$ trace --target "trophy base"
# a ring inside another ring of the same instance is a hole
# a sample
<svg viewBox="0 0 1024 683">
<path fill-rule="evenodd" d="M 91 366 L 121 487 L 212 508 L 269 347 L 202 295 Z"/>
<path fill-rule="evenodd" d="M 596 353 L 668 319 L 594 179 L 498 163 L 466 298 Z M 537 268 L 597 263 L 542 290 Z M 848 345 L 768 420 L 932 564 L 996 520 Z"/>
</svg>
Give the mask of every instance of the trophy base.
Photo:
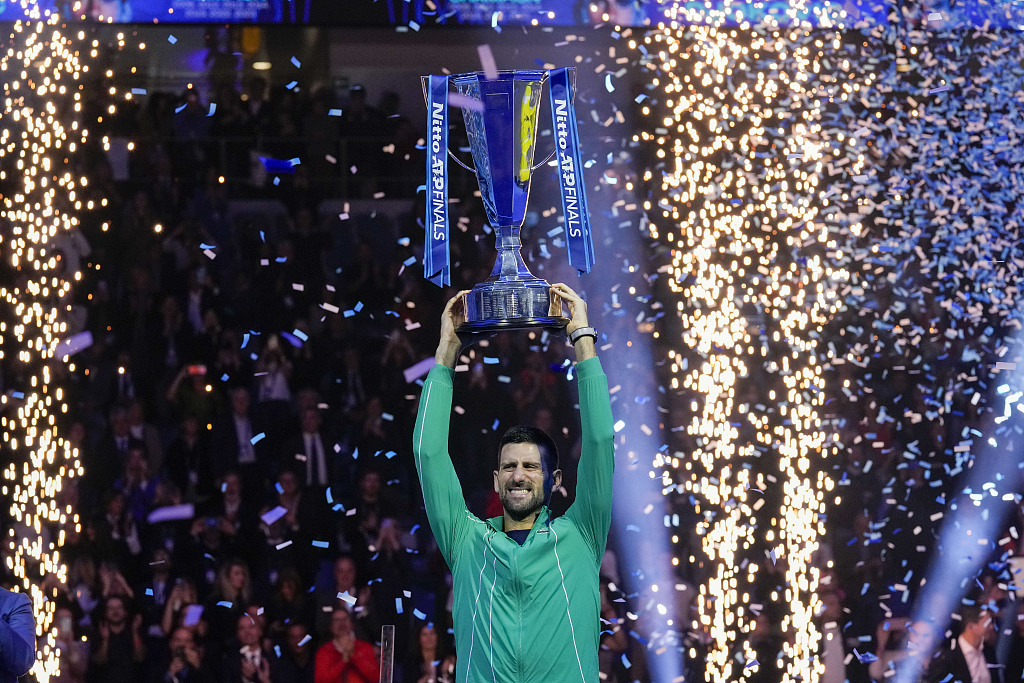
<svg viewBox="0 0 1024 683">
<path fill-rule="evenodd" d="M 459 326 L 456 331 L 460 333 L 478 334 L 502 331 L 525 330 L 539 328 L 563 331 L 569 322 L 568 318 L 557 316 L 544 316 L 542 317 L 531 317 L 469 321 Z"/>
<path fill-rule="evenodd" d="M 468 333 L 487 333 L 508 330 L 520 330 L 536 328 L 564 328 L 570 320 L 560 315 L 550 315 L 550 285 L 543 280 L 532 276 L 527 272 L 524 278 L 498 278 L 476 285 L 466 296 L 466 307 L 467 321 L 458 327 L 458 331 Z"/>
</svg>

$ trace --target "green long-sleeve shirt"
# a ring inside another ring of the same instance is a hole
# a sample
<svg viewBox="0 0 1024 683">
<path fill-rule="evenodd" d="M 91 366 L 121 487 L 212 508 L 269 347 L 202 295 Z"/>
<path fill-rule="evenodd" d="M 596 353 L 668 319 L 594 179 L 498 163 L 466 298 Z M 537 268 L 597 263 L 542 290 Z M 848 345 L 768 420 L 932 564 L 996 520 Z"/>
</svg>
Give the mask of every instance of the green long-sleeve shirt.
<svg viewBox="0 0 1024 683">
<path fill-rule="evenodd" d="M 447 447 L 452 399 L 452 370 L 442 365 L 433 367 L 424 385 L 414 433 L 414 453 L 430 526 L 453 574 L 454 605 L 453 609 L 457 657 L 457 683 L 597 683 L 600 624 L 599 570 L 611 521 L 614 434 L 607 379 L 597 357 L 576 364 L 583 439 L 575 502 L 563 516 L 551 520 L 546 509 L 541 512 L 522 547 L 502 530 L 502 516 L 483 521 L 468 511 Z M 474 454 L 478 457 L 497 459 L 497 454 Z"/>
</svg>

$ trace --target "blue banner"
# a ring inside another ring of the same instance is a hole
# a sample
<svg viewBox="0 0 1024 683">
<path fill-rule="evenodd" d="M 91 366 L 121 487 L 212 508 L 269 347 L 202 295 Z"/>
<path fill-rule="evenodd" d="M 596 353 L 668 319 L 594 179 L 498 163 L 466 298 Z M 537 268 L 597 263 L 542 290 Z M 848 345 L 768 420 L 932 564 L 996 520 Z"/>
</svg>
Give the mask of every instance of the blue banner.
<svg viewBox="0 0 1024 683">
<path fill-rule="evenodd" d="M 550 89 L 559 173 L 560 194 L 562 202 L 569 263 L 580 272 L 589 272 L 594 263 L 593 245 L 582 164 L 577 126 L 573 103 L 573 73 L 568 67 L 550 70 Z"/>
<path fill-rule="evenodd" d="M 424 265 L 425 277 L 438 286 L 450 285 L 448 185 L 448 76 L 430 75 L 428 86 L 428 114 L 426 203 Z"/>
</svg>

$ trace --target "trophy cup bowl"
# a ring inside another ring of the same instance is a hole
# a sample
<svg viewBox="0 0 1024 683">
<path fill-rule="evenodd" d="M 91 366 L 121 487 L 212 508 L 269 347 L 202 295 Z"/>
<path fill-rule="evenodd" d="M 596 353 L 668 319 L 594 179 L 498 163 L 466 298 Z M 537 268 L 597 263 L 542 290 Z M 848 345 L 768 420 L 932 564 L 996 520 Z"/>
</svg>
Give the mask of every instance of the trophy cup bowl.
<svg viewBox="0 0 1024 683">
<path fill-rule="evenodd" d="M 561 315 L 550 315 L 550 284 L 531 273 L 522 259 L 520 233 L 525 217 L 533 166 L 539 104 L 548 73 L 542 70 L 505 70 L 489 77 L 482 72 L 453 75 L 449 79 L 463 99 L 462 110 L 478 183 L 488 220 L 494 232 L 498 254 L 491 274 L 485 281 L 475 285 L 466 297 L 466 322 L 459 327 L 459 332 L 482 333 L 504 330 L 537 328 L 564 328 L 569 320 Z"/>
</svg>

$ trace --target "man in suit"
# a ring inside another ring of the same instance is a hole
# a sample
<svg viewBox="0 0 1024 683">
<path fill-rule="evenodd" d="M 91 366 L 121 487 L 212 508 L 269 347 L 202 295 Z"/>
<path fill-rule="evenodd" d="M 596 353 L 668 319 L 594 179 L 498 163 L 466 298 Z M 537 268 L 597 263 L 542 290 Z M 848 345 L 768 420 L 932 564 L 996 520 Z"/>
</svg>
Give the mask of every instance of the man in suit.
<svg viewBox="0 0 1024 683">
<path fill-rule="evenodd" d="M 258 439 L 253 443 L 254 438 L 258 436 L 259 430 L 255 430 L 250 412 L 251 400 L 248 390 L 244 388 L 234 388 L 231 393 L 231 413 L 220 420 L 213 432 L 214 471 L 217 476 L 221 476 L 230 471 L 236 471 L 242 480 L 243 488 L 250 493 L 262 491 L 264 487 L 264 478 L 267 474 L 266 457 L 263 444 L 266 439 Z"/>
<path fill-rule="evenodd" d="M 132 436 L 128 410 L 120 405 L 115 405 L 109 413 L 109 428 L 101 439 L 86 475 L 90 485 L 88 489 L 98 492 L 110 490 L 119 475 L 123 472 L 128 461 L 130 449 L 134 446 L 146 446 Z"/>
<path fill-rule="evenodd" d="M 237 651 L 228 651 L 224 656 L 222 681 L 229 683 L 271 683 L 275 678 L 277 663 L 275 653 L 263 648 L 261 622 L 246 614 L 238 618 L 236 629 L 237 642 L 240 646 Z"/>
<path fill-rule="evenodd" d="M 994 649 L 986 643 L 995 635 L 993 615 L 989 610 L 976 605 L 965 605 L 960 609 L 962 632 L 952 644 L 952 648 L 943 650 L 929 668 L 928 679 L 930 683 L 1002 683 L 1001 669 L 997 667 Z"/>
<path fill-rule="evenodd" d="M 322 433 L 322 420 L 319 410 L 315 407 L 306 407 L 300 413 L 301 432 L 287 444 L 285 453 L 286 463 L 288 458 L 295 459 L 286 465 L 294 470 L 299 476 L 301 484 L 308 488 L 323 490 L 333 482 L 333 460 L 335 454 L 333 448 L 328 452 L 328 440 Z"/>
<path fill-rule="evenodd" d="M 17 678 L 27 673 L 34 663 L 36 654 L 34 617 L 30 598 L 25 593 L 15 593 L 0 587 L 0 683 L 15 683 Z"/>
</svg>

